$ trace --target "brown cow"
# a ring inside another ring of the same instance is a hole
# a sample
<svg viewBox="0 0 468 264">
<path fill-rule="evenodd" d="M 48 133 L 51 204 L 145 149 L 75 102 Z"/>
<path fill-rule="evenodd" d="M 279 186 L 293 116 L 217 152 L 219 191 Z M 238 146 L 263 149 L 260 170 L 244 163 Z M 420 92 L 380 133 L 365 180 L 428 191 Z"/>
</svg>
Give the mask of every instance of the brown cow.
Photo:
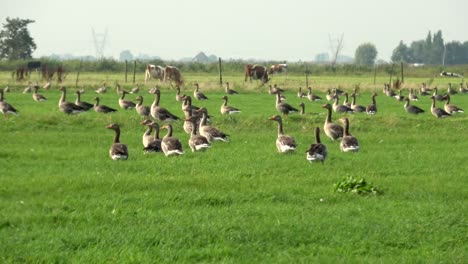
<svg viewBox="0 0 468 264">
<path fill-rule="evenodd" d="M 164 73 L 164 68 L 158 65 L 148 64 L 146 68 L 145 75 L 145 83 L 152 78 L 158 79 L 161 81 L 163 81 Z"/>
<path fill-rule="evenodd" d="M 283 72 L 287 73 L 287 64 L 276 64 L 271 66 L 268 73 L 271 74 L 281 73 Z"/>
<path fill-rule="evenodd" d="M 164 79 L 163 77 L 164 82 L 169 81 L 174 81 L 178 86 L 182 85 L 183 82 L 182 79 L 179 69 L 174 66 L 166 66 L 164 69 Z"/>
<path fill-rule="evenodd" d="M 262 81 L 262 85 L 266 83 L 270 80 L 268 74 L 267 68 L 263 66 L 259 65 L 246 64 L 245 67 L 245 80 L 246 82 L 248 77 L 249 78 L 251 82 L 252 79 L 256 80 L 260 80 Z"/>
</svg>

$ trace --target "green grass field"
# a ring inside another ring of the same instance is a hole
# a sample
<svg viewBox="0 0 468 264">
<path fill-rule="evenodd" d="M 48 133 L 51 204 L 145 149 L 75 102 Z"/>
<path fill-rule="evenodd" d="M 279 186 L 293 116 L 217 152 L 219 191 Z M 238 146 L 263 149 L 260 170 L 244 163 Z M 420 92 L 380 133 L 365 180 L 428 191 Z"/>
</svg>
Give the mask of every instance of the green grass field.
<svg viewBox="0 0 468 264">
<path fill-rule="evenodd" d="M 306 162 L 305 152 L 314 140 L 313 128 L 323 127 L 325 112 L 320 103 L 297 98 L 297 87 L 305 82 L 303 76 L 275 77 L 274 82 L 289 90 L 285 94 L 289 103 L 296 106 L 302 101 L 306 103 L 306 115 L 292 114 L 284 121 L 285 132 L 295 138 L 299 145 L 295 154 L 276 153 L 277 124 L 266 119 L 276 114 L 275 99 L 255 83 L 244 85 L 242 76 L 224 76 L 241 94 L 230 97 L 229 104 L 241 109 L 242 113 L 230 117 L 219 114 L 223 90 L 216 85 L 218 77 L 205 75 L 187 76 L 183 92 L 192 95 L 195 80 L 210 99 L 204 102 L 194 101 L 194 105 L 207 107 L 213 117 L 212 124 L 230 135 L 230 143 L 217 142 L 205 153 L 192 153 L 187 144 L 189 136 L 183 132 L 182 122 L 174 122 L 174 135 L 180 138 L 186 152 L 184 156 L 167 158 L 161 153 L 143 154 L 141 138 L 145 130 L 135 110 L 106 115 L 90 112 L 70 117 L 58 111 L 59 92 L 56 85 L 49 91 L 39 91 L 50 100 L 43 103 L 34 102 L 29 94 L 20 93 L 25 84 L 10 82 L 8 73 L 0 73 L 0 84 L 3 89 L 8 82 L 13 91 L 5 94 L 6 100 L 21 112 L 19 116 L 2 116 L 0 122 L 0 259 L 2 263 L 109 262 L 179 263 L 184 262 L 241 263 L 464 263 L 468 260 L 467 183 L 468 134 L 466 113 L 439 120 L 430 114 L 430 98 L 424 97 L 414 103 L 427 111 L 416 117 L 404 112 L 402 103 L 381 94 L 382 85 L 389 77 L 379 77 L 374 87 L 372 77 L 343 78 L 311 76 L 310 83 L 322 97 L 326 88 L 339 85 L 349 91 L 358 84 L 362 87 L 357 103 L 367 106 L 372 91 L 377 91 L 378 114 L 374 116 L 363 114 L 350 115 L 350 132 L 360 140 L 360 153 L 340 153 L 339 142 L 332 142 L 322 133 L 322 141 L 328 146 L 329 155 L 324 165 Z M 118 109 L 118 96 L 114 90 L 116 79 L 123 83 L 121 75 L 82 73 L 79 86 L 87 91 L 82 96 L 83 101 L 91 102 L 96 95 L 93 90 L 106 80 L 113 89 L 101 96 L 101 103 Z M 362 177 L 384 191 L 382 195 L 370 196 L 334 192 L 334 184 L 346 176 Z M 119 123 L 122 130 L 121 141 L 129 146 L 129 161 L 112 161 L 108 154 L 114 133 L 104 127 L 112 122 Z M 163 85 L 160 104 L 179 116 L 183 115 L 173 89 Z M 467 110 L 468 95 L 453 95 L 452 103 Z M 69 75 L 67 101 L 74 101 L 74 77 Z M 408 78 L 404 87 L 418 87 L 425 79 Z M 445 91 L 447 83 L 455 80 L 436 78 L 432 83 Z M 145 91 L 151 86 L 147 84 L 141 93 L 149 106 L 154 97 Z M 125 89 L 132 88 L 132 84 L 124 84 Z M 341 116 L 334 113 L 333 120 Z"/>
</svg>

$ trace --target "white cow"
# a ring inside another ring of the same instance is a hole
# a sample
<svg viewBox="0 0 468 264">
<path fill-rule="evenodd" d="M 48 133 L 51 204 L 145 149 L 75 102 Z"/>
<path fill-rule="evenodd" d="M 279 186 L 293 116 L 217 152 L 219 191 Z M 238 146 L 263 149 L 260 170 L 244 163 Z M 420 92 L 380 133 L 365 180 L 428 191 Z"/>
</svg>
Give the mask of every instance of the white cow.
<svg viewBox="0 0 468 264">
<path fill-rule="evenodd" d="M 158 79 L 161 81 L 163 81 L 164 75 L 164 68 L 158 65 L 156 65 L 148 64 L 146 68 L 145 75 L 145 83 L 152 78 L 157 79 Z"/>
</svg>

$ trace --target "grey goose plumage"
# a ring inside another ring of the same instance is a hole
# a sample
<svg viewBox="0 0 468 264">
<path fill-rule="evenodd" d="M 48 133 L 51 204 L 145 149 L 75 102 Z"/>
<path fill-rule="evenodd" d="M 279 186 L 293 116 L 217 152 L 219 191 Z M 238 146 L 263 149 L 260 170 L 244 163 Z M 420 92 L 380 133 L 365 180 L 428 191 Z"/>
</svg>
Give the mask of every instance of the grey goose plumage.
<svg viewBox="0 0 468 264">
<path fill-rule="evenodd" d="M 294 138 L 291 136 L 284 134 L 283 128 L 283 124 L 281 116 L 277 115 L 270 117 L 269 120 L 274 121 L 276 121 L 278 125 L 278 133 L 276 141 L 276 145 L 278 152 L 283 153 L 292 152 L 296 150 L 297 145 Z"/>
<path fill-rule="evenodd" d="M 325 120 L 324 127 L 324 131 L 327 136 L 332 140 L 336 140 L 342 138 L 343 134 L 343 127 L 337 124 L 332 122 L 332 107 L 330 104 L 326 104 L 321 107 L 327 109 L 327 117 Z"/>
<path fill-rule="evenodd" d="M 85 110 L 79 106 L 75 105 L 74 103 L 68 102 L 66 100 L 66 87 L 62 86 L 59 89 L 62 93 L 58 104 L 60 112 L 61 111 L 67 114 L 78 114 L 84 112 Z"/>
<path fill-rule="evenodd" d="M 94 98 L 95 102 L 93 109 L 94 107 L 95 112 L 102 113 L 106 114 L 109 113 L 117 112 L 117 110 L 108 106 L 100 104 L 100 98 L 98 97 L 96 97 Z"/>
<path fill-rule="evenodd" d="M 109 150 L 109 156 L 114 160 L 127 160 L 129 156 L 129 154 L 128 149 L 126 144 L 120 143 L 120 126 L 114 123 L 107 126 L 105 128 L 110 129 L 115 131 L 114 141 Z"/>
<path fill-rule="evenodd" d="M 357 105 L 356 102 L 356 93 L 352 93 L 351 96 L 352 100 L 351 104 L 351 108 L 355 111 L 353 112 L 366 112 L 366 107 L 365 107 L 361 105 Z"/>
<path fill-rule="evenodd" d="M 239 113 L 241 112 L 240 109 L 236 108 L 232 106 L 227 105 L 228 101 L 228 97 L 226 95 L 221 98 L 224 101 L 220 109 L 221 114 L 230 114 L 228 115 Z"/>
<path fill-rule="evenodd" d="M 155 92 L 155 98 L 152 105 L 151 104 L 151 109 L 150 113 L 153 118 L 160 121 L 172 121 L 179 120 L 179 118 L 170 112 L 170 111 L 163 107 L 159 106 L 160 98 L 160 91 L 158 88 Z"/>
<path fill-rule="evenodd" d="M 17 115 L 19 114 L 18 110 L 17 110 L 10 104 L 5 101 L 4 100 L 4 90 L 2 89 L 0 89 L 0 112 L 1 112 L 5 115 L 10 114 Z"/>
<path fill-rule="evenodd" d="M 238 92 L 230 88 L 230 83 L 228 82 L 226 82 L 226 86 L 225 90 L 226 94 L 230 95 L 237 94 L 238 94 Z"/>
<path fill-rule="evenodd" d="M 424 110 L 414 105 L 410 105 L 410 99 L 408 97 L 404 99 L 406 100 L 405 101 L 404 108 L 407 113 L 414 114 L 420 114 L 425 112 Z"/>
<path fill-rule="evenodd" d="M 375 97 L 378 96 L 377 93 L 373 93 L 372 96 L 372 103 L 368 105 L 366 109 L 366 113 L 369 115 L 375 115 L 377 112 L 377 106 Z"/>
<path fill-rule="evenodd" d="M 77 97 L 75 101 L 75 105 L 76 105 L 82 108 L 86 111 L 87 111 L 95 106 L 94 105 L 90 103 L 83 101 L 81 101 L 81 93 L 78 89 L 75 93 L 76 97 Z"/>
<path fill-rule="evenodd" d="M 199 91 L 199 84 L 197 83 L 195 83 L 195 87 L 196 87 L 193 94 L 194 94 L 194 98 L 198 100 L 207 100 L 208 98 L 205 94 Z"/>
<path fill-rule="evenodd" d="M 44 96 L 38 93 L 39 86 L 37 85 L 36 84 L 33 88 L 33 92 L 32 96 L 34 100 L 38 102 L 42 102 L 47 101 L 47 98 Z"/>
<path fill-rule="evenodd" d="M 173 129 L 171 124 L 167 124 L 163 126 L 162 125 L 162 129 L 167 129 L 167 133 L 163 138 L 161 142 L 161 147 L 166 157 L 168 157 L 174 155 L 183 155 L 184 153 L 183 149 L 182 144 L 179 139 L 173 136 Z"/>
<path fill-rule="evenodd" d="M 211 147 L 211 144 L 205 136 L 198 134 L 197 133 L 197 117 L 192 116 L 192 117 L 186 119 L 185 121 L 189 122 L 192 124 L 192 128 L 189 139 L 188 144 L 192 151 L 192 152 L 199 151 L 203 151 Z"/>
<path fill-rule="evenodd" d="M 142 96 L 139 96 L 135 99 L 137 100 L 137 104 L 135 105 L 135 109 L 137 113 L 141 116 L 145 118 L 148 118 L 150 115 L 151 110 L 149 106 L 144 106 L 143 104 L 143 100 L 144 100 Z"/>
<path fill-rule="evenodd" d="M 293 107 L 289 104 L 285 102 L 282 102 L 281 97 L 281 93 L 278 92 L 276 95 L 276 107 L 277 111 L 281 113 L 285 116 L 288 116 L 289 113 L 299 112 L 299 110 Z"/>
<path fill-rule="evenodd" d="M 120 107 L 126 110 L 132 109 L 136 107 L 136 104 L 129 100 L 126 100 L 124 99 L 126 94 L 128 94 L 129 93 L 123 90 L 122 89 L 121 94 L 120 92 L 121 96 L 118 101 Z"/>
<path fill-rule="evenodd" d="M 309 148 L 306 152 L 306 159 L 310 162 L 320 162 L 323 164 L 328 154 L 328 150 L 326 146 L 322 142 L 321 144 L 320 135 L 320 128 L 316 126 L 315 131 L 315 143 L 311 144 Z"/>
<path fill-rule="evenodd" d="M 449 94 L 447 94 L 446 97 L 446 102 L 444 106 L 444 109 L 447 113 L 451 114 L 460 113 L 464 113 L 464 110 L 455 105 L 449 103 L 451 99 Z"/>
<path fill-rule="evenodd" d="M 354 113 L 354 110 L 349 107 L 349 106 L 341 104 L 339 104 L 339 98 L 337 95 L 334 100 L 333 109 L 336 113 Z"/>
<path fill-rule="evenodd" d="M 313 101 L 319 101 L 323 99 L 319 96 L 313 93 L 312 94 L 312 89 L 309 85 L 308 90 L 307 96 L 308 100 Z"/>
<path fill-rule="evenodd" d="M 357 138 L 350 134 L 349 131 L 349 119 L 347 118 L 341 118 L 340 120 L 344 125 L 344 129 L 343 136 L 340 143 L 340 147 L 341 151 L 346 152 L 358 152 L 360 148 L 359 142 L 358 142 Z"/>
<path fill-rule="evenodd" d="M 431 106 L 431 112 L 435 117 L 440 118 L 450 117 L 451 115 L 443 109 L 439 108 L 436 107 L 435 103 L 436 99 L 435 96 L 431 96 L 432 103 Z"/>
<path fill-rule="evenodd" d="M 220 141 L 229 142 L 229 138 L 228 140 L 229 135 L 216 128 L 212 126 L 207 125 L 208 112 L 206 108 L 203 107 L 196 111 L 202 114 L 202 117 L 199 124 L 199 133 L 207 138 L 210 143 L 214 142 L 215 141 Z"/>
</svg>

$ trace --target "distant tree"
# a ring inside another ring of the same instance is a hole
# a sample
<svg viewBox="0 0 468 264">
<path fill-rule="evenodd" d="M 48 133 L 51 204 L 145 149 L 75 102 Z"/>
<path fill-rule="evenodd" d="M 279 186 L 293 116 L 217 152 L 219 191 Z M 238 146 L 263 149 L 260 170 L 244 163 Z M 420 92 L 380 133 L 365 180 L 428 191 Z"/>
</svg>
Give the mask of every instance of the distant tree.
<svg viewBox="0 0 468 264">
<path fill-rule="evenodd" d="M 445 46 L 444 41 L 442 37 L 442 33 L 439 29 L 439 31 L 433 35 L 433 39 L 431 47 L 429 51 L 430 56 L 429 57 L 430 61 L 428 62 L 431 64 L 442 64 Z"/>
<path fill-rule="evenodd" d="M 34 23 L 36 21 L 28 19 L 12 18 L 7 17 L 6 22 L 3 26 L 3 28 L 0 32 L 0 59 L 16 60 L 17 59 L 27 59 L 32 58 L 32 53 L 37 47 L 27 28 L 30 23 Z"/>
<path fill-rule="evenodd" d="M 130 61 L 134 59 L 132 58 L 134 58 L 132 54 L 129 50 L 125 50 L 121 52 L 120 51 L 119 60 L 122 61 L 126 61 L 124 60 Z"/>
<path fill-rule="evenodd" d="M 411 53 L 413 57 L 413 61 L 410 62 L 415 63 L 427 63 L 427 58 L 425 54 L 425 41 L 423 40 L 419 40 L 421 41 L 415 41 L 411 43 L 410 47 Z"/>
<path fill-rule="evenodd" d="M 399 45 L 394 49 L 392 54 L 391 59 L 394 62 L 402 62 L 409 63 L 413 61 L 411 50 L 407 45 L 402 42 L 404 41 L 400 41 Z"/>
<path fill-rule="evenodd" d="M 462 43 L 457 41 L 453 41 L 446 44 L 445 64 L 447 65 L 462 64 L 467 64 L 468 62 L 468 42 Z"/>
<path fill-rule="evenodd" d="M 355 55 L 355 63 L 359 65 L 374 65 L 377 54 L 378 53 L 376 48 L 374 44 L 370 43 L 364 43 L 359 46 L 356 50 Z"/>
</svg>

